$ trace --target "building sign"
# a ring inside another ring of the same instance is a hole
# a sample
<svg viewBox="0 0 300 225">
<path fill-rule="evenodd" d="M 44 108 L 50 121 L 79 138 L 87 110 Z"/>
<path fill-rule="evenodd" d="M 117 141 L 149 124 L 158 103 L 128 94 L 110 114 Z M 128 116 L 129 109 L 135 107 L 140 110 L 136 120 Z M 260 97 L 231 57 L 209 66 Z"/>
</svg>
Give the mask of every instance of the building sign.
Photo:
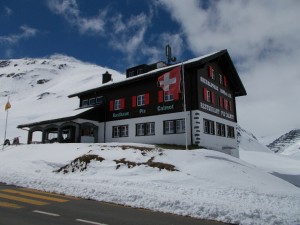
<svg viewBox="0 0 300 225">
<path fill-rule="evenodd" d="M 221 93 L 228 97 L 228 98 L 232 98 L 232 95 L 221 88 L 220 89 L 220 93 Z"/>
<path fill-rule="evenodd" d="M 200 103 L 200 107 L 203 109 L 213 113 L 222 117 L 229 119 L 234 120 L 234 115 L 230 113 L 224 111 L 213 107 L 201 102 Z"/>
<path fill-rule="evenodd" d="M 216 85 L 207 80 L 201 76 L 200 77 L 200 81 L 210 87 L 217 91 L 218 91 L 229 98 L 232 98 L 232 95 L 221 88 L 220 88 Z"/>
<path fill-rule="evenodd" d="M 173 110 L 174 108 L 174 104 L 168 106 L 162 105 L 164 106 L 158 106 L 157 109 L 158 112 L 163 111 Z"/>
<path fill-rule="evenodd" d="M 116 118 L 125 117 L 129 116 L 129 112 L 120 112 L 118 113 L 113 113 L 113 118 Z"/>
<path fill-rule="evenodd" d="M 214 89 L 217 91 L 219 91 L 219 87 L 216 85 L 207 80 L 201 76 L 200 79 L 201 82 Z"/>
</svg>

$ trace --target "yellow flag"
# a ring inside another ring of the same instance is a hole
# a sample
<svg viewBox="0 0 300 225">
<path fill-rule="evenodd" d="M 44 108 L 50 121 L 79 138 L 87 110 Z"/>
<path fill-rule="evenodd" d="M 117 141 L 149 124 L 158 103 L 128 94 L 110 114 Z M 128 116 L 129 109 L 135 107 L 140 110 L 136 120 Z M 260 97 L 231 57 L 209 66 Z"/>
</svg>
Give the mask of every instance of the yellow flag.
<svg viewBox="0 0 300 225">
<path fill-rule="evenodd" d="M 5 111 L 6 111 L 11 108 L 11 104 L 10 104 L 9 100 L 8 100 L 5 106 Z"/>
</svg>

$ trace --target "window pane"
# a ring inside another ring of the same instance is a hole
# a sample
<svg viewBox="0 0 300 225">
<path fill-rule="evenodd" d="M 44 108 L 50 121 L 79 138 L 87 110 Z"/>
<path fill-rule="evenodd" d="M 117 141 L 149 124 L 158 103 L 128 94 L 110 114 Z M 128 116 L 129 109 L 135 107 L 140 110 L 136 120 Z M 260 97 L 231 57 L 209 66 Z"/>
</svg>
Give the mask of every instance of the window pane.
<svg viewBox="0 0 300 225">
<path fill-rule="evenodd" d="M 185 120 L 183 119 L 179 120 L 177 120 L 176 123 L 176 133 L 184 133 L 185 131 Z"/>
<path fill-rule="evenodd" d="M 89 105 L 89 101 L 87 100 L 83 100 L 82 106 L 85 107 L 83 106 L 88 106 Z"/>
<path fill-rule="evenodd" d="M 137 96 L 137 106 L 140 106 L 145 105 L 145 95 L 141 95 Z"/>
<path fill-rule="evenodd" d="M 165 134 L 169 134 L 174 133 L 174 121 L 165 121 Z"/>
<path fill-rule="evenodd" d="M 121 107 L 121 103 L 120 99 L 116 99 L 118 100 L 115 100 L 114 104 L 114 108 L 115 110 L 119 110 Z"/>
<path fill-rule="evenodd" d="M 128 135 L 128 126 L 121 126 L 121 137 L 127 137 Z"/>
<path fill-rule="evenodd" d="M 147 123 L 146 126 L 146 134 L 149 135 L 154 135 L 155 133 L 155 123 Z"/>
<path fill-rule="evenodd" d="M 174 95 L 173 94 L 169 94 L 166 92 L 164 92 L 164 100 L 165 102 L 169 101 L 173 101 L 174 97 Z"/>
<path fill-rule="evenodd" d="M 95 98 L 91 98 L 93 99 L 89 99 L 89 105 L 95 105 Z"/>
<path fill-rule="evenodd" d="M 101 104 L 102 102 L 102 97 L 97 97 L 96 100 L 96 104 Z"/>
<path fill-rule="evenodd" d="M 144 124 L 137 124 L 136 128 L 137 126 L 137 135 L 140 136 L 144 135 Z"/>
</svg>

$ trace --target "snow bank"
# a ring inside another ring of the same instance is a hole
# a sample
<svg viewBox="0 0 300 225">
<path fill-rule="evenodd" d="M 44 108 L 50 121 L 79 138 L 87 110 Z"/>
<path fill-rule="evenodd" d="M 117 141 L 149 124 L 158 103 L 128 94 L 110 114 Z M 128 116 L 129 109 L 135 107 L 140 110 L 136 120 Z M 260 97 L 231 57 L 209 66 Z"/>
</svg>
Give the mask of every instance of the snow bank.
<svg viewBox="0 0 300 225">
<path fill-rule="evenodd" d="M 295 224 L 300 223 L 300 189 L 243 161 L 215 151 L 203 150 L 184 151 L 178 150 L 160 150 L 151 145 L 143 145 L 125 144 L 130 147 L 125 147 L 120 144 L 56 144 L 12 146 L 0 153 L 0 182 L 17 185 L 81 197 L 155 210 L 200 218 L 216 220 L 232 223 L 245 224 Z M 97 155 L 105 159 L 101 162 L 92 160 L 85 171 L 64 174 L 52 172 L 70 163 L 76 158 L 85 154 Z M 130 168 L 126 165 L 122 164 L 117 165 L 115 161 L 124 158 L 130 162 L 143 163 L 151 159 L 155 162 L 165 163 L 174 165 L 178 171 L 172 172 L 163 169 L 153 168 L 143 164 Z"/>
</svg>

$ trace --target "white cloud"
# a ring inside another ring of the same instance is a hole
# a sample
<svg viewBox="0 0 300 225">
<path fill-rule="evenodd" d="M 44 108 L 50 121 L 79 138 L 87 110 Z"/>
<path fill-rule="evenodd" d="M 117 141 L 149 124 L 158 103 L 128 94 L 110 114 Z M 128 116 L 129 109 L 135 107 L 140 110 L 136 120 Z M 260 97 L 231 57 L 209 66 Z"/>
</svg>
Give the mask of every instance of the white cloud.
<svg viewBox="0 0 300 225">
<path fill-rule="evenodd" d="M 17 44 L 22 40 L 30 38 L 36 36 L 36 35 L 38 32 L 38 30 L 34 28 L 30 27 L 26 25 L 22 25 L 20 28 L 22 32 L 18 34 L 13 34 L 6 36 L 0 36 L 0 43 L 12 45 Z"/>
<path fill-rule="evenodd" d="M 80 11 L 76 0 L 48 0 L 48 6 L 50 10 L 54 13 L 62 16 L 73 26 L 77 27 L 81 33 L 85 33 L 102 34 L 104 30 L 105 21 L 104 19 L 106 15 L 106 10 L 102 10 L 97 16 L 89 18 L 86 18 L 82 16 Z"/>
<path fill-rule="evenodd" d="M 234 60 L 239 73 L 248 93 L 247 96 L 238 99 L 238 119 L 242 125 L 260 135 L 291 129 L 295 127 L 300 127 L 300 123 L 298 118 L 300 93 L 298 86 L 300 82 L 299 62 L 300 36 L 300 27 L 297 22 L 300 18 L 299 10 L 300 6 L 300 1 L 295 0 L 279 1 L 258 0 L 250 1 L 245 0 L 203 1 L 192 0 L 188 1 L 176 0 L 158 0 L 161 6 L 170 12 L 171 16 L 181 27 L 191 51 L 196 55 L 201 55 L 215 50 L 227 49 Z"/>
<path fill-rule="evenodd" d="M 8 8 L 10 7 L 4 6 L 5 14 L 5 16 L 9 16 L 8 17 L 12 15 L 13 13 L 12 9 Z"/>
<path fill-rule="evenodd" d="M 184 44 L 183 35 L 179 33 L 172 34 L 170 33 L 164 33 L 160 35 L 160 38 L 162 42 L 165 45 L 169 44 L 171 46 L 172 50 L 172 56 L 178 57 L 181 56 L 182 52 L 183 52 Z"/>
</svg>

